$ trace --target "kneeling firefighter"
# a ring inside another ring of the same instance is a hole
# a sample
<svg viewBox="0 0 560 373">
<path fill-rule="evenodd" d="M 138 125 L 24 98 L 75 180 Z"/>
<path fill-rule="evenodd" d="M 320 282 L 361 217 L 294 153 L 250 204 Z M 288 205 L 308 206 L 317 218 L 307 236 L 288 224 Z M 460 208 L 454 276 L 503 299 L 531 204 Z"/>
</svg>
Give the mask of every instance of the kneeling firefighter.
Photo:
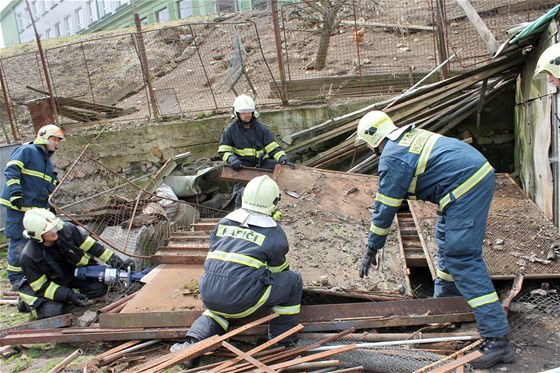
<svg viewBox="0 0 560 373">
<path fill-rule="evenodd" d="M 46 318 L 56 316 L 65 313 L 65 304 L 70 303 L 76 306 L 85 306 L 89 298 L 101 297 L 107 292 L 107 287 L 103 282 L 83 280 L 75 277 L 74 272 L 77 267 L 96 265 L 94 257 L 111 267 L 123 269 L 135 266 L 132 258 L 124 261 L 111 250 L 104 247 L 93 239 L 83 230 L 69 222 L 64 222 L 49 210 L 40 208 L 27 211 L 24 216 L 23 223 L 25 229 L 23 233 L 29 240 L 22 252 L 21 265 L 25 277 L 19 289 L 20 302 L 17 309 L 21 312 L 32 312 L 33 316 L 40 318 Z"/>
<path fill-rule="evenodd" d="M 173 345 L 171 351 L 177 351 L 199 341 L 214 335 L 220 335 L 227 331 L 229 324 L 228 320 L 242 318 L 269 307 L 280 316 L 270 321 L 268 332 L 269 338 L 273 338 L 296 326 L 299 316 L 302 293 L 302 280 L 300 274 L 290 270 L 286 255 L 290 249 L 285 232 L 273 218 L 280 196 L 279 186 L 267 175 L 254 178 L 247 184 L 242 197 L 242 207 L 222 218 L 211 233 L 210 250 L 204 263 L 205 271 L 199 282 L 199 289 L 204 304 L 207 309 L 193 324 L 187 334 L 187 342 Z M 293 335 L 281 341 L 280 344 L 292 345 L 297 343 L 297 336 Z"/>
</svg>

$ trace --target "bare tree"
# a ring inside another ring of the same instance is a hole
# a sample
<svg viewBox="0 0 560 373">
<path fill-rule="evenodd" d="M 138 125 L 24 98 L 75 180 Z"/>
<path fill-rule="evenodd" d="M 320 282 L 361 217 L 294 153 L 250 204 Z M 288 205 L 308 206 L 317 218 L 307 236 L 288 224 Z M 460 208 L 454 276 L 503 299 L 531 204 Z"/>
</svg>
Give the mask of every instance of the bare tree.
<svg viewBox="0 0 560 373">
<path fill-rule="evenodd" d="M 299 3 L 289 9 L 289 14 L 290 18 L 299 20 L 309 25 L 310 23 L 316 25 L 319 35 L 319 43 L 314 63 L 310 68 L 321 70 L 326 66 L 328 52 L 331 36 L 338 31 L 341 22 L 346 19 L 354 17 L 356 13 L 360 14 L 362 18 L 368 18 L 366 14 L 373 14 L 378 4 L 378 0 L 364 0 L 360 1 L 354 0 L 320 0 L 318 1 L 307 1 Z"/>
</svg>

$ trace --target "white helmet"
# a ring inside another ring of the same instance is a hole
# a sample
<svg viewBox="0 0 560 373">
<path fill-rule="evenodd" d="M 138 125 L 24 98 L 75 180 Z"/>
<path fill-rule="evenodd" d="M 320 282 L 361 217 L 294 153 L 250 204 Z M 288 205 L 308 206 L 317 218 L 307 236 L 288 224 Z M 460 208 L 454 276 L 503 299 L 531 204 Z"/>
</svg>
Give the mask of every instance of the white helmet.
<svg viewBox="0 0 560 373">
<path fill-rule="evenodd" d="M 46 145 L 49 143 L 48 139 L 52 136 L 57 137 L 64 140 L 64 135 L 62 130 L 57 126 L 52 124 L 48 124 L 40 128 L 37 134 L 37 138 L 35 139 L 34 144 L 42 145 Z"/>
<path fill-rule="evenodd" d="M 46 209 L 36 208 L 27 211 L 23 218 L 23 223 L 25 230 L 23 234 L 30 239 L 40 242 L 43 242 L 42 235 L 54 229 L 58 230 L 62 229 L 63 224 L 60 218 L 56 217 L 52 212 Z"/>
<path fill-rule="evenodd" d="M 358 138 L 367 142 L 371 146 L 375 148 L 392 132 L 397 129 L 393 122 L 388 115 L 381 111 L 372 111 L 363 116 L 357 127 L 357 134 Z"/>
<path fill-rule="evenodd" d="M 239 95 L 234 101 L 233 106 L 233 115 L 237 117 L 237 113 L 253 113 L 254 117 L 258 117 L 258 113 L 256 111 L 256 105 L 254 100 L 250 96 L 243 94 Z"/>
<path fill-rule="evenodd" d="M 242 198 L 242 208 L 264 214 L 269 216 L 273 214 L 280 199 L 280 191 L 276 182 L 266 175 L 263 175 L 252 179 L 247 185 L 244 190 Z"/>
<path fill-rule="evenodd" d="M 539 58 L 536 66 L 534 75 L 534 79 L 538 79 L 546 76 L 546 73 L 551 73 L 555 78 L 560 78 L 560 42 L 559 44 L 555 44 L 549 47 L 543 52 Z"/>
</svg>

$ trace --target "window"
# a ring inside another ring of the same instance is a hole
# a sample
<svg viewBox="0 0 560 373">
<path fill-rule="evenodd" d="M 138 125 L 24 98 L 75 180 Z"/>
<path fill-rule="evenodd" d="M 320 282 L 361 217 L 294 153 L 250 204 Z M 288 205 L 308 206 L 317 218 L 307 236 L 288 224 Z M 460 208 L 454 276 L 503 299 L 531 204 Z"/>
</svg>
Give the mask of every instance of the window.
<svg viewBox="0 0 560 373">
<path fill-rule="evenodd" d="M 35 3 L 35 13 L 37 17 L 38 17 L 42 16 L 45 12 L 45 9 L 43 1 L 38 1 L 36 2 Z"/>
<path fill-rule="evenodd" d="M 97 2 L 94 0 L 90 0 L 88 3 L 88 8 L 90 12 L 90 15 L 89 24 L 93 23 L 98 20 L 98 15 Z"/>
<path fill-rule="evenodd" d="M 156 16 L 157 22 L 164 22 L 169 21 L 169 12 L 167 8 L 167 7 L 156 12 Z"/>
<path fill-rule="evenodd" d="M 24 18 L 22 14 L 20 12 L 16 17 L 17 21 L 17 25 L 19 30 L 23 30 L 25 28 L 24 23 Z"/>
<path fill-rule="evenodd" d="M 57 37 L 61 36 L 61 27 L 60 22 L 58 22 L 54 24 L 53 29 L 53 37 Z"/>
<path fill-rule="evenodd" d="M 78 8 L 76 11 L 77 18 L 78 20 L 79 29 L 82 30 L 86 28 L 84 13 L 82 8 Z"/>
<path fill-rule="evenodd" d="M 102 5 L 103 9 L 102 14 L 105 15 L 110 14 L 112 11 L 111 3 L 110 0 L 102 0 Z"/>
<path fill-rule="evenodd" d="M 179 18 L 184 19 L 182 18 L 187 18 L 193 15 L 192 1 L 190 0 L 179 0 L 177 3 Z"/>
<path fill-rule="evenodd" d="M 66 35 L 70 35 L 73 34 L 73 27 L 72 16 L 68 16 L 64 18 L 64 23 L 66 27 L 67 33 L 66 31 Z"/>
<path fill-rule="evenodd" d="M 148 25 L 148 18 L 146 17 L 142 18 L 140 21 L 141 25 Z"/>
</svg>

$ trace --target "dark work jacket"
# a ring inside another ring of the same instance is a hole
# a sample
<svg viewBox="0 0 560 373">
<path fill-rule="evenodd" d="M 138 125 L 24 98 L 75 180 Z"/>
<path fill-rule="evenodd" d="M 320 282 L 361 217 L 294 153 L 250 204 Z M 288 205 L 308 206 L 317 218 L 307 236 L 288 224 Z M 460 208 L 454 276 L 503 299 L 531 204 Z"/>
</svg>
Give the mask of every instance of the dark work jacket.
<svg viewBox="0 0 560 373">
<path fill-rule="evenodd" d="M 265 291 L 274 280 L 274 273 L 279 273 L 289 268 L 286 256 L 289 250 L 289 244 L 285 233 L 279 225 L 266 228 L 251 225 L 244 227 L 238 222 L 223 218 L 212 231 L 210 241 L 210 251 L 204 265 L 205 273 L 200 280 L 199 289 L 204 303 L 210 310 L 232 314 L 242 312 L 255 305 L 263 295 Z"/>
<path fill-rule="evenodd" d="M 0 197 L 0 204 L 4 205 L 7 209 L 6 223 L 5 228 L 5 236 L 9 238 L 20 239 L 24 230 L 23 223 L 23 216 L 25 212 L 31 208 L 50 208 L 48 201 L 49 196 L 54 190 L 57 184 L 57 176 L 50 158 L 54 152 L 47 152 L 46 146 L 30 143 L 26 143 L 16 148 L 12 153 L 4 171 L 5 181 Z M 10 203 L 10 196 L 17 192 L 23 193 L 23 207 L 20 211 Z"/>
<path fill-rule="evenodd" d="M 271 131 L 265 124 L 253 119 L 249 128 L 244 128 L 241 121 L 237 120 L 231 123 L 225 128 L 221 138 L 218 153 L 221 159 L 226 163 L 231 164 L 234 159 L 239 159 L 246 167 L 259 167 L 262 161 L 268 159 L 273 159 L 278 163 L 282 163 L 288 159 L 285 153 L 275 139 Z"/>
<path fill-rule="evenodd" d="M 41 297 L 60 302 L 66 302 L 69 292 L 74 291 L 68 287 L 74 279 L 74 269 L 79 266 L 96 265 L 95 257 L 106 263 L 115 253 L 111 250 L 106 248 L 91 238 L 85 231 L 70 223 L 64 222 L 63 228 L 58 231 L 58 239 L 54 247 L 46 247 L 40 242 L 29 240 L 23 251 L 21 259 L 21 266 L 27 282 L 35 293 L 26 295 L 33 297 Z M 52 255 L 50 250 L 59 250 L 60 254 Z M 34 300 L 23 300 L 31 306 Z"/>
</svg>

